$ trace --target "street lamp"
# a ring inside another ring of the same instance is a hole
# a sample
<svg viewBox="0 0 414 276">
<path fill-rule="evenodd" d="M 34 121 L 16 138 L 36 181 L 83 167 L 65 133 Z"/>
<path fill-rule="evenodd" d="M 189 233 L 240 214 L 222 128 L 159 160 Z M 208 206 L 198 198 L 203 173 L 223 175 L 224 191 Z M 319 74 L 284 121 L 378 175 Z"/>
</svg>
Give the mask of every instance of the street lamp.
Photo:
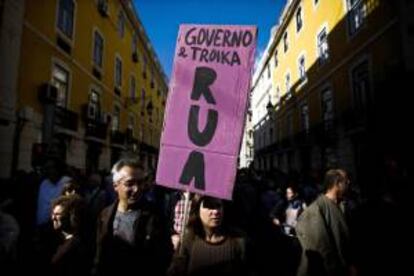
<svg viewBox="0 0 414 276">
<path fill-rule="evenodd" d="M 269 96 L 269 100 L 266 106 L 267 112 L 271 120 L 272 119 L 273 119 L 274 106 L 273 105 L 271 102 L 270 98 Z"/>
</svg>

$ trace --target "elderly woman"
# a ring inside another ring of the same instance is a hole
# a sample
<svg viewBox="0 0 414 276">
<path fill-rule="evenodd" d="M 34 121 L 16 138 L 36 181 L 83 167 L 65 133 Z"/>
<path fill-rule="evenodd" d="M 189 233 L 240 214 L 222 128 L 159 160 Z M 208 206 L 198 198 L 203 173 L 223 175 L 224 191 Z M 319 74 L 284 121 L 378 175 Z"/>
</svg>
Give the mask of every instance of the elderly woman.
<svg viewBox="0 0 414 276">
<path fill-rule="evenodd" d="M 224 204 L 222 200 L 205 196 L 201 196 L 194 199 L 186 232 L 182 246 L 176 253 L 169 269 L 169 275 L 213 275 L 217 276 L 222 275 L 249 275 L 249 270 L 246 255 L 246 239 L 241 235 L 227 225 L 225 217 Z"/>
<path fill-rule="evenodd" d="M 74 275 L 79 276 L 88 274 L 88 264 L 85 247 L 80 235 L 82 223 L 82 216 L 84 204 L 83 200 L 78 195 L 66 195 L 58 198 L 52 202 L 52 212 L 51 217 L 54 231 L 60 236 L 60 242 L 50 262 L 51 275 Z"/>
</svg>

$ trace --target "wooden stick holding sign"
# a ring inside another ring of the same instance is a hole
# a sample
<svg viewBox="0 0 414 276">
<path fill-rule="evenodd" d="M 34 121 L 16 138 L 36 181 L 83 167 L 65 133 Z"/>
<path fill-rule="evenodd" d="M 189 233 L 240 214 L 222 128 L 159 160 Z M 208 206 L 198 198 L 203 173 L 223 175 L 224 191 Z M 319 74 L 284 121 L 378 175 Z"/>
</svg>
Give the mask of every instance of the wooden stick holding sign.
<svg viewBox="0 0 414 276">
<path fill-rule="evenodd" d="M 189 191 L 187 189 L 187 191 L 183 193 L 185 202 L 184 203 L 184 215 L 182 218 L 183 221 L 182 222 L 183 227 L 180 234 L 179 249 L 179 255 L 182 255 L 183 251 L 183 244 L 186 232 L 187 225 L 189 217 L 191 207 L 190 204 L 190 197 L 191 195 Z"/>
</svg>

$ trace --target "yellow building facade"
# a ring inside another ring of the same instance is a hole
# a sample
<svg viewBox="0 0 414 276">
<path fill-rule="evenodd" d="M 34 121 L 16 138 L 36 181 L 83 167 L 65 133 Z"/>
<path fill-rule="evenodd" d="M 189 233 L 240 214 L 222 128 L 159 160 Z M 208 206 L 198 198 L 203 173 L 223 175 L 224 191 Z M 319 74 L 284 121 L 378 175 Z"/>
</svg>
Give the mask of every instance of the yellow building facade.
<svg viewBox="0 0 414 276">
<path fill-rule="evenodd" d="M 269 93 L 273 104 L 270 119 L 267 123 L 273 126 L 273 141 L 272 145 L 258 149 L 255 155 L 256 168 L 267 170 L 277 168 L 285 172 L 299 172 L 303 174 L 324 170 L 331 167 L 344 167 L 354 175 L 364 175 L 362 171 L 369 168 L 370 156 L 376 150 L 366 145 L 386 144 L 389 151 L 396 151 L 395 147 L 378 138 L 382 134 L 377 125 L 381 125 L 379 112 L 383 104 L 383 84 L 389 80 L 389 74 L 408 70 L 402 55 L 405 22 L 401 14 L 405 1 L 361 0 L 293 0 L 288 2 L 280 19 L 266 63 L 262 70 L 271 74 L 273 90 Z M 262 133 L 256 128 L 255 143 L 269 133 Z M 393 111 L 399 107 L 392 106 Z"/>
<path fill-rule="evenodd" d="M 41 165 L 44 156 L 53 156 L 63 158 L 69 166 L 90 172 L 101 170 L 109 170 L 112 164 L 122 156 L 127 154 L 139 156 L 148 168 L 155 169 L 167 92 L 167 80 L 131 1 L 101 0 L 91 1 L 69 0 L 42 0 L 38 1 L 23 1 L 24 11 L 17 85 L 17 120 L 21 126 L 16 134 L 19 141 L 16 169 L 28 170 L 33 166 Z"/>
</svg>

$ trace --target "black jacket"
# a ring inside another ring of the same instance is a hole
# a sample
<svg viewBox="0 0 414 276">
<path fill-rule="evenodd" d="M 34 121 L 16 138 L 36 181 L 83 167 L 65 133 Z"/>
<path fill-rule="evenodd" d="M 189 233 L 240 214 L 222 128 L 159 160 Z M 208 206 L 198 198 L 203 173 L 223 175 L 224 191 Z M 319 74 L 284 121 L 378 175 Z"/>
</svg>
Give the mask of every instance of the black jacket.
<svg viewBox="0 0 414 276">
<path fill-rule="evenodd" d="M 163 275 L 169 263 L 172 252 L 172 247 L 171 242 L 167 233 L 163 217 L 147 202 L 141 202 L 137 208 L 140 212 L 139 216 L 135 224 L 135 244 L 132 246 L 113 235 L 113 223 L 117 209 L 118 201 L 103 210 L 97 222 L 97 250 L 95 258 L 94 275 L 121 275 L 135 269 L 139 275 Z"/>
</svg>

